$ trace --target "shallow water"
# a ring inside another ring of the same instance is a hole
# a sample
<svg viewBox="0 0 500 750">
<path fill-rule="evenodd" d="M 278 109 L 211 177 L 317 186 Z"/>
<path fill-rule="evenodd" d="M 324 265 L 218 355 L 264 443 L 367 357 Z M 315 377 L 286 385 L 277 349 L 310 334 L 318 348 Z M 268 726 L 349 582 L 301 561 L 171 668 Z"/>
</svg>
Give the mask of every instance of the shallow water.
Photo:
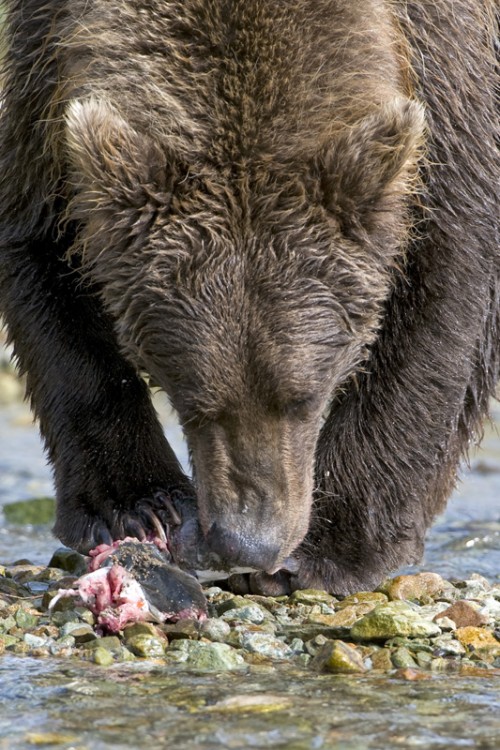
<svg viewBox="0 0 500 750">
<path fill-rule="evenodd" d="M 352 677 L 328 675 L 307 675 L 289 668 L 279 668 L 269 672 L 239 674 L 227 673 L 222 677 L 192 674 L 150 664 L 119 666 L 103 669 L 92 665 L 7 656 L 0 659 L 0 701 L 10 709 L 0 713 L 0 748 L 19 749 L 41 744 L 55 746 L 48 734 L 57 734 L 57 747 L 97 750 L 148 747 L 176 747 L 185 750 L 206 749 L 282 748 L 288 750 L 312 750 L 334 748 L 353 750 L 421 747 L 426 748 L 499 748 L 500 719 L 498 708 L 498 685 L 493 678 L 470 678 L 438 677 L 416 682 L 386 677 Z"/>
<path fill-rule="evenodd" d="M 87 663 L 6 655 L 0 657 L 0 749 L 18 750 L 35 746 L 98 750 L 146 747 L 177 747 L 183 750 L 211 749 L 283 748 L 289 750 L 336 748 L 343 750 L 402 748 L 500 748 L 500 679 L 494 676 L 480 677 L 433 676 L 417 683 L 375 674 L 356 677 L 311 674 L 288 667 L 251 667 L 246 671 L 219 676 L 194 674 L 150 662 L 114 666 L 106 669 Z M 500 575 L 500 439 L 495 429 L 488 429 L 481 452 L 474 456 L 464 479 L 445 512 L 429 533 L 425 559 L 420 568 L 439 572 L 448 577 L 464 578 L 475 572 L 497 581 Z M 14 405 L 0 410 L 0 504 L 53 492 L 49 472 L 42 453 L 37 433 L 24 406 Z M 0 519 L 0 563 L 28 557 L 35 563 L 46 563 L 57 543 L 46 528 L 8 526 Z M 169 438 L 185 464 L 186 454 L 180 435 L 163 402 L 158 402 Z M 500 412 L 494 415 L 500 424 Z"/>
</svg>

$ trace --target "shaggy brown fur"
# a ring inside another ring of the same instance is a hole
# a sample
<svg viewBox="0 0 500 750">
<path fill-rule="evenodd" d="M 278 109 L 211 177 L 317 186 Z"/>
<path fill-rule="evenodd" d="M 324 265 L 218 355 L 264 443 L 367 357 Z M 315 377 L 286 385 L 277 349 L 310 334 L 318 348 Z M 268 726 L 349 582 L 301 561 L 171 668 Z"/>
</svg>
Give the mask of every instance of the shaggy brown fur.
<svg viewBox="0 0 500 750">
<path fill-rule="evenodd" d="M 163 435 L 138 372 L 144 369 L 169 395 L 182 421 L 192 456 L 200 521 L 209 544 L 229 561 L 274 572 L 293 551 L 299 568 L 287 586 L 321 585 L 341 593 L 375 584 L 386 571 L 420 557 L 426 529 L 451 492 L 459 459 L 477 433 L 498 376 L 498 156 L 495 145 L 494 3 L 490 0 L 385 1 L 381 0 L 293 0 L 284 4 L 258 0 L 9 0 L 4 100 L 0 126 L 1 304 L 54 467 L 58 498 L 57 535 L 82 550 L 102 539 L 140 533 L 150 524 L 160 490 L 187 497 L 192 491 Z M 271 591 L 274 579 L 261 575 L 260 585 Z"/>
</svg>

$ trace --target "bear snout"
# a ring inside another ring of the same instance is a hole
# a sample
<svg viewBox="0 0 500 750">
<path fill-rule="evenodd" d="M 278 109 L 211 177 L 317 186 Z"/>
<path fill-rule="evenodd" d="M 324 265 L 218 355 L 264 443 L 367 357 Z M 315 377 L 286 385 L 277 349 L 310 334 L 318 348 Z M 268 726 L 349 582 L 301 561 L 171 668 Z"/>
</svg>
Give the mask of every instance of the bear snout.
<svg viewBox="0 0 500 750">
<path fill-rule="evenodd" d="M 260 570 L 268 571 L 275 568 L 281 552 L 280 545 L 260 537 L 255 537 L 243 531 L 227 527 L 215 522 L 210 528 L 206 536 L 206 540 L 210 548 L 225 561 L 234 565 L 253 568 Z"/>
</svg>

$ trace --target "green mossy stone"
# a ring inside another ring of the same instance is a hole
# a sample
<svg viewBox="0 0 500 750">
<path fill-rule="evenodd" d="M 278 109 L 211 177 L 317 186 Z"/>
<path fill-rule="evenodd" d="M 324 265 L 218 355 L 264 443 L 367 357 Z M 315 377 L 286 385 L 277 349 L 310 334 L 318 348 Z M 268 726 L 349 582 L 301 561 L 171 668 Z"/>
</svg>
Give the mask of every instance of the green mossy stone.
<svg viewBox="0 0 500 750">
<path fill-rule="evenodd" d="M 85 648 L 93 650 L 102 649 L 110 652 L 119 655 L 122 647 L 120 639 L 116 636 L 105 636 L 89 642 L 85 644 Z"/>
<path fill-rule="evenodd" d="M 87 571 L 87 565 L 84 556 L 73 550 L 63 547 L 62 547 L 55 550 L 48 565 L 48 569 L 59 569 L 70 573 L 78 577 L 86 573 Z"/>
<path fill-rule="evenodd" d="M 9 615 L 4 618 L 0 618 L 0 632 L 6 633 L 16 626 L 16 620 L 13 615 Z"/>
<path fill-rule="evenodd" d="M 17 626 L 24 630 L 28 630 L 35 627 L 38 624 L 39 616 L 35 615 L 20 607 L 17 611 L 15 615 L 15 619 Z"/>
<path fill-rule="evenodd" d="M 195 671 L 206 672 L 221 672 L 244 668 L 246 665 L 244 659 L 237 651 L 227 644 L 219 643 L 206 643 L 198 641 L 188 640 L 176 640 L 167 652 L 167 655 L 172 654 L 177 662 L 183 662 L 185 666 Z"/>
<path fill-rule="evenodd" d="M 395 668 L 417 668 L 417 663 L 414 659 L 411 653 L 408 649 L 404 647 L 399 647 L 392 655 L 392 662 Z"/>
<path fill-rule="evenodd" d="M 367 672 L 362 656 L 356 648 L 339 640 L 333 640 L 325 643 L 311 663 L 311 668 L 332 673 L 347 674 L 357 674 Z"/>
<path fill-rule="evenodd" d="M 38 525 L 52 523 L 55 519 L 55 502 L 54 498 L 46 497 L 39 497 L 7 504 L 3 506 L 3 510 L 5 518 L 8 523 L 19 525 Z"/>
<path fill-rule="evenodd" d="M 301 590 L 297 590 L 292 593 L 289 598 L 289 602 L 295 604 L 304 604 L 306 605 L 323 604 L 330 606 L 336 601 L 334 597 L 325 591 L 313 589 L 305 589 Z"/>
<path fill-rule="evenodd" d="M 123 631 L 123 638 L 125 642 L 136 636 L 141 636 L 158 637 L 158 631 L 156 627 L 153 623 L 142 621 L 144 622 L 137 622 L 126 626 Z"/>
<path fill-rule="evenodd" d="M 144 634 L 138 634 L 127 639 L 127 648 L 136 656 L 144 658 L 157 658 L 165 656 L 165 648 L 164 643 L 159 638 Z"/>
<path fill-rule="evenodd" d="M 336 610 L 341 610 L 347 607 L 363 605 L 363 608 L 371 604 L 373 608 L 388 601 L 388 597 L 384 593 L 378 592 L 358 592 L 358 593 L 347 596 L 340 602 L 334 605 Z M 367 609 L 366 612 L 370 610 Z"/>
<path fill-rule="evenodd" d="M 78 615 L 75 611 L 75 604 L 77 600 L 75 596 L 70 595 L 66 596 L 61 596 L 54 605 L 50 607 L 50 613 L 55 622 L 55 615 L 60 614 L 69 615 L 67 614 L 72 614 L 74 619 L 78 619 Z M 54 597 L 49 595 L 54 592 L 46 592 L 42 600 L 42 606 L 47 606 L 47 610 Z M 64 619 L 56 624 L 63 624 L 64 621 L 69 621 Z"/>
<path fill-rule="evenodd" d="M 3 634 L 5 635 L 0 635 L 0 644 L 2 644 L 4 649 L 8 649 L 15 645 L 15 644 L 19 642 L 19 638 L 8 634 Z"/>
<path fill-rule="evenodd" d="M 350 632 L 351 637 L 355 640 L 386 640 L 398 636 L 417 638 L 422 637 L 432 637 L 441 633 L 440 628 L 433 622 L 422 618 L 418 612 L 402 601 L 395 601 L 380 605 L 353 625 Z"/>
<path fill-rule="evenodd" d="M 173 624 L 167 623 L 162 626 L 163 631 L 171 641 L 178 639 L 187 639 L 198 640 L 200 633 L 200 623 L 191 619 L 183 619 Z"/>
<path fill-rule="evenodd" d="M 97 647 L 92 653 L 92 661 L 96 664 L 103 667 L 109 666 L 114 663 L 114 659 L 112 653 L 108 650 L 101 647 Z"/>
</svg>

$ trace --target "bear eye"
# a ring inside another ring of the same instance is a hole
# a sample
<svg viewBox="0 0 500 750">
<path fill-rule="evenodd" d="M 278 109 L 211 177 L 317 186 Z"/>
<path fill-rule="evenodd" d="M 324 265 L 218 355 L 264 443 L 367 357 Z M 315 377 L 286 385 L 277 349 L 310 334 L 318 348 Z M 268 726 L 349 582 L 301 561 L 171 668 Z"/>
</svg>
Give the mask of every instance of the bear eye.
<svg viewBox="0 0 500 750">
<path fill-rule="evenodd" d="M 289 416 L 300 418 L 304 418 L 314 409 L 317 404 L 317 397 L 312 395 L 308 395 L 295 398 L 290 400 L 285 404 L 284 411 Z"/>
</svg>

